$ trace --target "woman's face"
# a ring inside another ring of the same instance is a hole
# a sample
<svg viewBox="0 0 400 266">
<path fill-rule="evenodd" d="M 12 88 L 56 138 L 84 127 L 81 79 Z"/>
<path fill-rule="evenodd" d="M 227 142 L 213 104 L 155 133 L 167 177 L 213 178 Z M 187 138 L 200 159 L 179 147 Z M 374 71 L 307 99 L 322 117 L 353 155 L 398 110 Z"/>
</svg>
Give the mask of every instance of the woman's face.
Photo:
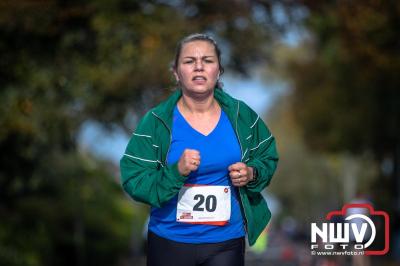
<svg viewBox="0 0 400 266">
<path fill-rule="evenodd" d="M 217 81 L 219 74 L 219 64 L 217 55 L 213 44 L 206 41 L 193 41 L 183 45 L 174 74 L 176 78 L 180 83 L 183 89 L 198 94 L 207 93 L 213 90 Z"/>
</svg>

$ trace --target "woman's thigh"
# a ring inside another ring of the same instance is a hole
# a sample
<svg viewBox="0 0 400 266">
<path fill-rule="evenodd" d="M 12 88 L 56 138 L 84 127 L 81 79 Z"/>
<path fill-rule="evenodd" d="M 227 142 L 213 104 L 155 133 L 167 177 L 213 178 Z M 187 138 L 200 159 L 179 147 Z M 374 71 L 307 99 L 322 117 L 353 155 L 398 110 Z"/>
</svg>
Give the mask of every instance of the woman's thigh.
<svg viewBox="0 0 400 266">
<path fill-rule="evenodd" d="M 147 266 L 196 266 L 195 248 L 193 244 L 189 244 L 181 243 L 173 241 L 160 237 L 153 233 L 149 231 L 148 234 L 147 262 Z"/>
<path fill-rule="evenodd" d="M 240 239 L 235 239 L 219 243 L 208 245 L 198 252 L 198 254 L 202 254 L 202 263 L 197 265 L 206 266 L 244 266 L 245 250 L 245 243 L 244 238 L 238 238 Z"/>
<path fill-rule="evenodd" d="M 181 243 L 173 241 L 160 237 L 149 231 L 148 235 L 147 266 L 244 266 L 244 260 L 245 242 L 243 238 L 234 239 L 218 243 L 206 244 L 195 244 Z"/>
</svg>

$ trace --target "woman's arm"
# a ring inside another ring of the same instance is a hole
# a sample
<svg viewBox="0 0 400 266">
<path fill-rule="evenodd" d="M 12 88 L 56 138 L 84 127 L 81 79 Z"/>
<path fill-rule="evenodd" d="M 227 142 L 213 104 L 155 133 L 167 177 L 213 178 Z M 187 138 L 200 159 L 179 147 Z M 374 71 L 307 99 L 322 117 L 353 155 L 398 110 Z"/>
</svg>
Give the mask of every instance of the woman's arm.
<svg viewBox="0 0 400 266">
<path fill-rule="evenodd" d="M 159 148 L 154 139 L 156 134 L 155 127 L 155 122 L 150 115 L 146 115 L 141 121 L 132 136 L 127 146 L 125 153 L 120 161 L 121 182 L 124 189 L 133 199 L 150 205 L 155 207 L 159 207 L 166 202 L 175 196 L 183 185 L 187 177 L 181 175 L 178 170 L 178 164 L 167 165 L 163 165 L 163 162 L 159 161 L 157 149 Z"/>
<path fill-rule="evenodd" d="M 275 138 L 271 133 L 268 128 L 262 120 L 263 119 L 258 119 L 258 120 L 252 129 L 252 133 L 253 139 L 252 143 L 253 147 L 250 147 L 249 152 L 249 159 L 246 163 L 248 167 L 252 167 L 254 172 L 256 173 L 255 179 L 247 184 L 248 190 L 255 192 L 260 192 L 269 184 L 277 166 L 278 160 L 278 154 L 276 148 Z"/>
</svg>

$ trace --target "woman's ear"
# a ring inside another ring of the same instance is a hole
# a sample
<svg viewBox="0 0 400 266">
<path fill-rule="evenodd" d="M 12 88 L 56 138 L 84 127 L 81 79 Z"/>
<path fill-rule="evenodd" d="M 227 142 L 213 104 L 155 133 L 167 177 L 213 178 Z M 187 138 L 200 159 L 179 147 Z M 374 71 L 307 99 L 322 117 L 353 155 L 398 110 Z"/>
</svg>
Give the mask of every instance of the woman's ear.
<svg viewBox="0 0 400 266">
<path fill-rule="evenodd" d="M 177 69 L 173 69 L 173 73 L 177 83 L 179 83 L 180 79 L 179 81 L 179 76 L 176 70 Z"/>
</svg>

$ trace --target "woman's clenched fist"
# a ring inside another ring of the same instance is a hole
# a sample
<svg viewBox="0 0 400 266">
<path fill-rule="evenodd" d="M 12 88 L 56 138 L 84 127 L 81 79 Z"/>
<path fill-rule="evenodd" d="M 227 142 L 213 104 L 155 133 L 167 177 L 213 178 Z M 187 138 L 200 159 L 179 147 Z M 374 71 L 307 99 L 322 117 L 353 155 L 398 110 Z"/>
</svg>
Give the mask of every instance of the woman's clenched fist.
<svg viewBox="0 0 400 266">
<path fill-rule="evenodd" d="M 199 151 L 191 149 L 185 149 L 182 154 L 178 162 L 178 170 L 181 175 L 185 176 L 189 175 L 192 171 L 196 171 L 198 168 L 200 164 L 200 155 Z"/>
<path fill-rule="evenodd" d="M 254 179 L 254 171 L 252 167 L 248 167 L 245 163 L 239 162 L 233 164 L 228 167 L 230 177 L 233 185 L 237 187 L 241 187 L 246 185 Z"/>
</svg>

